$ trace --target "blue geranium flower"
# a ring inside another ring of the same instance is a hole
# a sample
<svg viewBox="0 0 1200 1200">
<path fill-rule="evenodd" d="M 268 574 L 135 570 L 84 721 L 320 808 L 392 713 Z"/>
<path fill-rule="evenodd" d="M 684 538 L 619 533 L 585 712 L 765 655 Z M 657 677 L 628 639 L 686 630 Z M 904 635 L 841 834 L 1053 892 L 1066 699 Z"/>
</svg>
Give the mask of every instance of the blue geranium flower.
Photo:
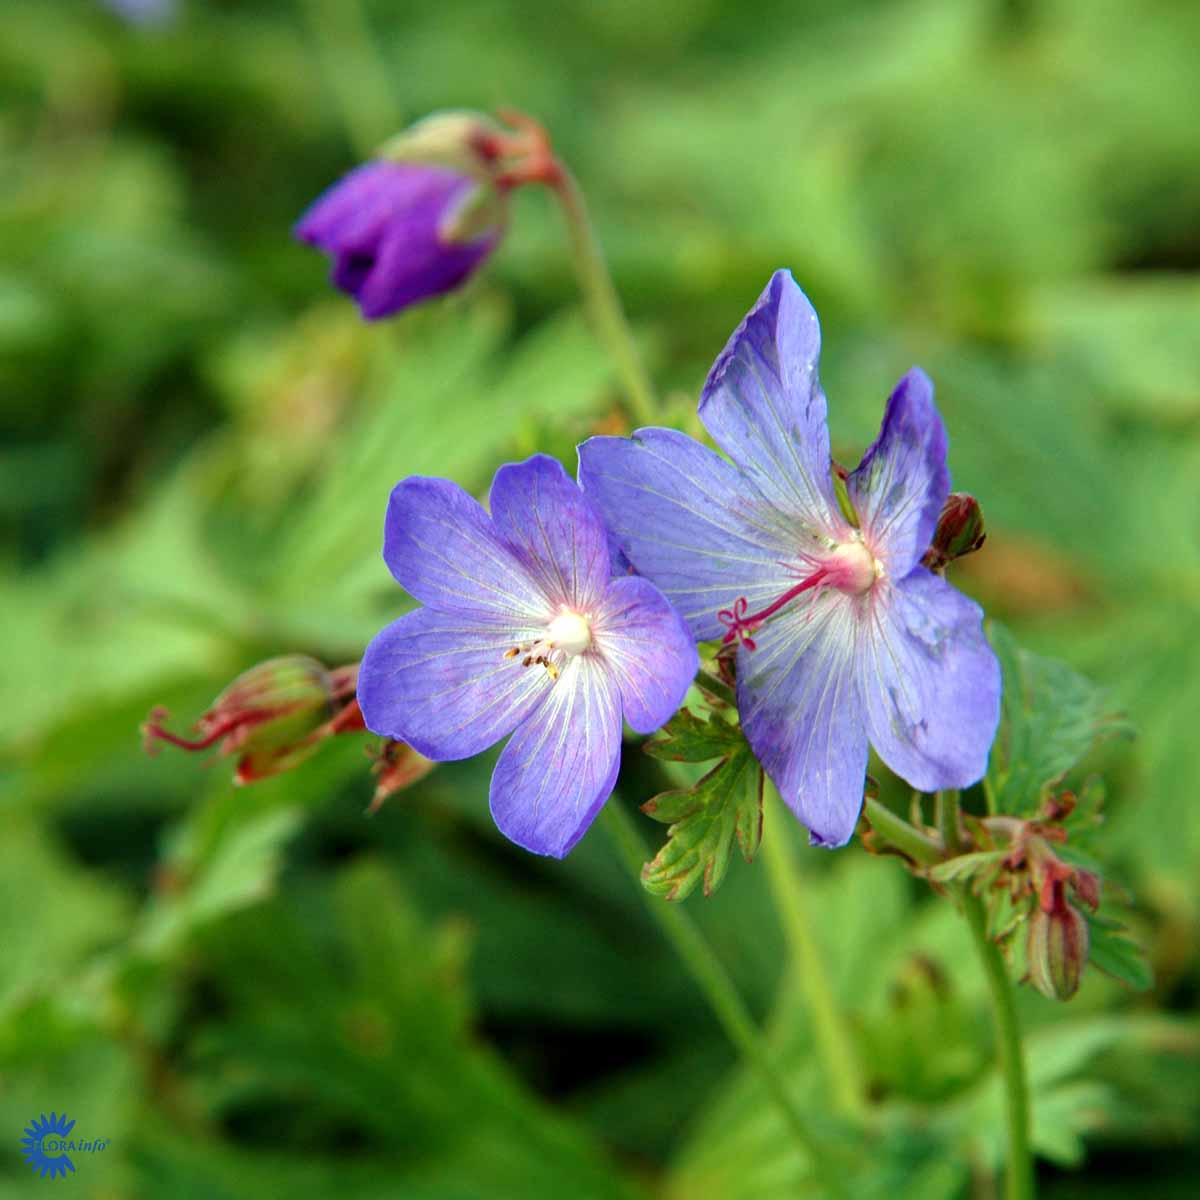
<svg viewBox="0 0 1200 1200">
<path fill-rule="evenodd" d="M 896 773 L 920 790 L 964 787 L 982 778 L 999 717 L 1000 667 L 982 632 L 980 608 L 921 564 L 949 490 L 946 435 L 927 376 L 917 368 L 905 375 L 887 402 L 881 433 L 846 482 L 850 503 L 843 511 L 833 487 L 825 397 L 817 378 L 820 335 L 816 312 L 788 272 L 778 271 L 716 361 L 702 393 L 698 415 L 729 461 L 673 429 L 649 428 L 628 438 L 594 437 L 580 447 L 580 484 L 597 505 L 636 570 L 659 586 L 700 641 L 721 638 L 737 653 L 737 700 L 747 741 L 817 844 L 838 846 L 850 839 L 861 807 L 869 742 Z"/>
<path fill-rule="evenodd" d="M 577 843 L 609 796 L 618 773 L 623 716 L 637 732 L 652 733 L 676 712 L 698 667 L 696 646 L 683 621 L 652 583 L 630 574 L 613 578 L 606 529 L 594 507 L 555 459 L 538 455 L 497 471 L 490 494 L 490 514 L 450 480 L 415 477 L 404 480 L 392 491 L 385 526 L 384 558 L 395 579 L 425 606 L 400 618 L 371 641 L 359 670 L 358 697 L 365 722 L 372 731 L 407 743 L 433 761 L 465 759 L 512 733 L 492 775 L 490 809 L 500 830 L 515 843 L 536 853 L 562 857 Z"/>
</svg>

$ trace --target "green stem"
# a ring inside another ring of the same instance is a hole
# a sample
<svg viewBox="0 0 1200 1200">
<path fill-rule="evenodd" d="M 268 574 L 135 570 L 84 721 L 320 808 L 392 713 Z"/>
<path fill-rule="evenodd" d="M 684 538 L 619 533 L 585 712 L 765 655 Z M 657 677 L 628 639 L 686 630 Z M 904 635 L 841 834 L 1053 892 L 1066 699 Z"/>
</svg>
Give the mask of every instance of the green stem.
<svg viewBox="0 0 1200 1200">
<path fill-rule="evenodd" d="M 732 1044 L 757 1073 L 793 1137 L 822 1179 L 829 1195 L 844 1200 L 849 1195 L 837 1174 L 832 1170 L 822 1146 L 800 1112 L 775 1061 L 755 1025 L 730 976 L 704 940 L 701 933 L 683 908 L 643 893 L 647 906 L 686 969 L 702 990 L 712 1010 Z M 623 859 L 639 879 L 646 849 L 628 813 L 615 798 L 604 807 L 603 820 Z"/>
<path fill-rule="evenodd" d="M 798 864 L 782 820 L 786 812 L 774 786 L 767 780 L 764 789 L 766 827 L 762 850 L 772 896 L 783 926 L 791 966 L 810 1014 L 817 1052 L 835 1106 L 847 1119 L 862 1120 L 866 1111 L 864 1086 L 859 1062 L 848 1027 L 842 1017 L 815 932 L 802 885 Z"/>
<path fill-rule="evenodd" d="M 958 790 L 944 790 L 936 793 L 935 802 L 936 822 L 939 833 L 948 856 L 953 857 L 961 852 L 961 843 L 959 819 L 960 796 Z"/>
<path fill-rule="evenodd" d="M 1027 1079 L 1013 989 L 1002 954 L 988 933 L 986 911 L 982 901 L 967 887 L 958 891 L 959 902 L 972 934 L 989 989 L 996 1035 L 997 1054 L 1005 1088 L 1008 1147 L 1008 1167 L 1005 1200 L 1033 1200 L 1035 1193 L 1034 1171 L 1029 1138 L 1030 1121 Z M 959 795 L 955 790 L 938 793 L 939 816 L 958 833 Z"/>
<path fill-rule="evenodd" d="M 885 840 L 922 866 L 931 866 L 943 860 L 942 846 L 933 839 L 899 816 L 877 799 L 867 798 L 865 802 L 865 811 L 872 827 Z"/>
<path fill-rule="evenodd" d="M 332 93 L 355 151 L 362 159 L 371 157 L 384 139 L 392 133 L 397 122 L 396 95 L 386 66 L 381 59 L 360 0 L 299 0 L 314 39 L 322 73 Z"/>
<path fill-rule="evenodd" d="M 628 416 L 638 425 L 649 425 L 655 422 L 658 407 L 653 385 L 643 364 L 601 248 L 590 220 L 582 192 L 568 168 L 560 162 L 550 185 L 560 204 L 566 221 L 574 266 L 586 306 L 597 334 L 611 355 L 626 393 Z"/>
</svg>

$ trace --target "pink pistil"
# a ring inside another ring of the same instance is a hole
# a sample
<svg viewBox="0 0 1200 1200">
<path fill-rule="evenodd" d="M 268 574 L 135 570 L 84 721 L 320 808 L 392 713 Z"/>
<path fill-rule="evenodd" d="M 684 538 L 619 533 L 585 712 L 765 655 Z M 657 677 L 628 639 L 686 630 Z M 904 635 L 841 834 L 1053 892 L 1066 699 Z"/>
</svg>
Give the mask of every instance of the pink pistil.
<svg viewBox="0 0 1200 1200">
<path fill-rule="evenodd" d="M 731 609 L 722 610 L 717 613 L 718 620 L 728 629 L 723 638 L 723 644 L 727 645 L 738 639 L 749 652 L 756 650 L 756 643 L 750 635 L 767 619 L 800 594 L 817 586 L 828 579 L 831 573 L 829 566 L 824 566 L 786 592 L 758 613 L 747 614 L 748 602 L 745 597 L 738 597 Z"/>
</svg>

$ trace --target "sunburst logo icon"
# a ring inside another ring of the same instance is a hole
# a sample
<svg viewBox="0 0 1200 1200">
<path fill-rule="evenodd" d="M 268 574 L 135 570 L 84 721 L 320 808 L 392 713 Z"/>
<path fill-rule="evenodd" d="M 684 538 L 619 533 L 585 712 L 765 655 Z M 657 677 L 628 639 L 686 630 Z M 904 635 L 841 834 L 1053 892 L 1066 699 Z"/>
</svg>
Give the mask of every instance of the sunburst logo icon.
<svg viewBox="0 0 1200 1200">
<path fill-rule="evenodd" d="M 65 1113 L 60 1115 L 52 1112 L 48 1119 L 44 1113 L 30 1123 L 22 1139 L 22 1154 L 33 1171 L 43 1177 L 56 1178 L 70 1173 L 74 1173 L 76 1169 L 71 1159 L 62 1148 L 75 1124 Z"/>
</svg>

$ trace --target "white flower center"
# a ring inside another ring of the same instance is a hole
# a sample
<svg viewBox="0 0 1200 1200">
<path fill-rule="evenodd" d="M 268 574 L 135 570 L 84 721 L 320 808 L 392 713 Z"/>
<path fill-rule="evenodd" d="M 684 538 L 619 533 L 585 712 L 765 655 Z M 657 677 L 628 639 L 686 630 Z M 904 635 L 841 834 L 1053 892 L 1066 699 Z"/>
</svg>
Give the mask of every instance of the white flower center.
<svg viewBox="0 0 1200 1200">
<path fill-rule="evenodd" d="M 828 584 L 849 595 L 860 595 L 868 591 L 883 573 L 883 566 L 862 541 L 856 538 L 836 547 L 826 564 L 826 579 Z"/>
<path fill-rule="evenodd" d="M 569 611 L 563 611 L 560 615 L 554 618 L 549 625 L 547 640 L 554 649 L 562 650 L 570 657 L 580 654 L 591 645 L 591 632 L 589 622 L 582 615 Z"/>
<path fill-rule="evenodd" d="M 548 625 L 544 636 L 531 643 L 517 645 L 505 652 L 504 657 L 509 659 L 520 658 L 522 666 L 528 667 L 536 665 L 544 667 L 552 681 L 556 681 L 563 666 L 573 658 L 587 650 L 592 643 L 591 628 L 588 619 L 583 615 L 564 609 Z"/>
</svg>

